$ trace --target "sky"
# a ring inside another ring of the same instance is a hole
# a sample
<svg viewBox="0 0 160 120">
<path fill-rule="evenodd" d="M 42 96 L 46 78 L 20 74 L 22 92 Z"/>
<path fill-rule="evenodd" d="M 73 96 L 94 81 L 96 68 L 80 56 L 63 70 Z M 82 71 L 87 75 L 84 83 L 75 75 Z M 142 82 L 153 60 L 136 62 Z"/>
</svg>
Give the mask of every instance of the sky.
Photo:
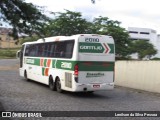
<svg viewBox="0 0 160 120">
<path fill-rule="evenodd" d="M 132 27 L 149 28 L 156 30 L 159 35 L 160 33 L 160 0 L 96 0 L 96 3 L 94 4 L 91 3 L 91 0 L 25 0 L 26 2 L 30 2 L 36 5 L 43 6 L 45 6 L 45 9 L 54 12 L 64 12 L 64 8 L 65 9 L 82 13 L 83 17 L 89 20 L 94 19 L 92 18 L 100 16 L 107 17 L 111 20 L 117 20 L 121 22 L 121 26 L 127 29 L 128 27 Z"/>
</svg>

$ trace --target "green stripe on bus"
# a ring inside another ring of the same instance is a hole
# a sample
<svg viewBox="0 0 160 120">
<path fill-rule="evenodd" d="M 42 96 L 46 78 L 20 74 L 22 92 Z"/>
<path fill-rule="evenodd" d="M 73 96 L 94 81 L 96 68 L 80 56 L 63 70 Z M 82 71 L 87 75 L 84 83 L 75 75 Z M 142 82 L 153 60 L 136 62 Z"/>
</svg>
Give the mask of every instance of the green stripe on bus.
<svg viewBox="0 0 160 120">
<path fill-rule="evenodd" d="M 54 68 L 66 70 L 74 71 L 74 67 L 77 63 L 79 67 L 79 71 L 113 71 L 114 69 L 114 62 L 102 62 L 86 61 L 78 61 L 62 60 L 57 60 L 57 62 L 54 58 L 52 61 L 52 68 Z M 26 61 L 27 64 L 35 65 L 40 66 L 40 59 L 38 58 L 27 58 Z M 44 67 L 42 69 L 42 73 L 44 76 L 44 70 L 46 66 L 47 59 L 45 59 L 44 62 Z"/>
<path fill-rule="evenodd" d="M 114 62 L 95 62 L 89 61 L 87 62 L 80 62 L 78 63 L 79 69 L 79 71 L 113 71 L 114 69 Z"/>
<path fill-rule="evenodd" d="M 46 68 L 42 67 L 42 74 L 44 77 L 44 73 L 45 69 Z"/>
<path fill-rule="evenodd" d="M 114 62 L 101 62 L 85 61 L 73 61 L 61 60 L 57 60 L 56 67 L 57 68 L 59 69 L 70 70 L 74 71 L 74 67 L 77 63 L 79 67 L 79 71 L 113 71 L 114 69 Z"/>
<path fill-rule="evenodd" d="M 52 68 L 55 68 L 55 64 L 56 60 L 52 60 Z"/>
<path fill-rule="evenodd" d="M 46 68 L 47 59 L 44 59 L 44 65 Z"/>
</svg>

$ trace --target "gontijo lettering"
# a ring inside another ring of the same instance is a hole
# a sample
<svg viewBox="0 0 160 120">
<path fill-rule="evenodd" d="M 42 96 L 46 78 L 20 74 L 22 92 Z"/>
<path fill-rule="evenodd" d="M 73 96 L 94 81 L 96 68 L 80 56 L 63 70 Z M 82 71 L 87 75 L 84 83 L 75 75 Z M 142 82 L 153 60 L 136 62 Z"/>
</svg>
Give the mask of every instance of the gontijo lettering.
<svg viewBox="0 0 160 120">
<path fill-rule="evenodd" d="M 34 59 L 26 59 L 26 63 L 30 64 L 28 63 L 33 64 L 34 64 Z"/>
<path fill-rule="evenodd" d="M 80 46 L 80 49 L 84 49 L 97 50 L 102 50 L 104 48 L 101 46 Z"/>
<path fill-rule="evenodd" d="M 109 53 L 111 49 L 109 47 L 107 44 L 108 43 L 94 43 L 84 42 L 80 42 L 79 45 L 79 52 L 88 53 L 105 53 L 105 54 Z"/>
</svg>

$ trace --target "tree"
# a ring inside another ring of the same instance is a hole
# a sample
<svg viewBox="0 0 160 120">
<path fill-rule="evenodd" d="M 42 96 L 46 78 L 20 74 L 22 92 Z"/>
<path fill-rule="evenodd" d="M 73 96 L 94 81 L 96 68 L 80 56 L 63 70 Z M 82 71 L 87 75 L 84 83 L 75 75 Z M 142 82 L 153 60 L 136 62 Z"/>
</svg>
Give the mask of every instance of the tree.
<svg viewBox="0 0 160 120">
<path fill-rule="evenodd" d="M 146 57 L 146 58 L 151 59 L 152 56 L 156 54 L 157 54 L 157 50 L 154 48 L 153 44 L 152 44 L 145 40 L 137 40 L 133 42 L 131 48 L 131 52 L 134 53 L 138 53 L 138 58 L 141 60 Z"/>
<path fill-rule="evenodd" d="M 42 28 L 43 28 L 44 24 L 46 24 L 49 19 L 47 16 L 42 13 L 43 9 L 42 7 L 36 6 L 31 3 L 27 3 L 23 1 L 25 0 L 0 0 L 0 15 L 1 21 L 8 22 L 13 28 L 13 34 L 14 38 L 18 38 L 18 33 L 24 33 L 32 35 L 33 33 L 41 35 L 39 34 L 42 34 L 44 32 Z"/>
<path fill-rule="evenodd" d="M 107 35 L 109 35 L 113 37 L 115 41 L 116 56 L 119 58 L 123 58 L 128 57 L 126 56 L 130 54 L 130 48 L 129 50 L 130 44 L 129 35 L 127 31 L 124 28 L 120 27 L 120 22 L 118 21 L 111 20 L 107 17 L 103 17 L 101 16 L 97 18 L 96 17 L 93 21 L 93 24 L 91 28 L 92 29 L 92 33 Z"/>
<path fill-rule="evenodd" d="M 120 27 L 120 22 L 111 20 L 108 20 L 110 19 L 106 17 L 102 17 L 96 18 L 92 21 L 94 22 L 90 22 L 83 18 L 80 12 L 74 12 L 67 10 L 63 13 L 59 12 L 60 13 L 55 13 L 56 17 L 44 28 L 45 34 L 45 36 L 51 36 L 64 35 L 83 34 L 98 34 L 109 35 L 113 37 L 115 41 L 116 49 L 116 55 L 119 57 L 124 58 L 128 55 L 130 54 L 129 47 L 130 44 L 129 35 L 128 33 L 124 28 Z"/>
<path fill-rule="evenodd" d="M 41 38 L 38 36 L 32 36 L 28 37 L 22 38 L 19 40 L 20 44 L 22 44 L 26 42 L 32 42 L 37 40 Z"/>
<path fill-rule="evenodd" d="M 44 24 L 45 24 L 50 20 L 46 15 L 42 13 L 43 11 L 42 7 L 33 5 L 32 3 L 26 3 L 25 0 L 0 0 L 0 26 L 5 22 L 9 23 L 13 28 L 13 34 L 12 34 L 15 39 L 18 38 L 18 33 L 22 33 L 21 32 L 31 35 L 34 33 L 39 35 L 41 36 L 45 32 L 44 29 Z M 91 1 L 94 5 L 95 1 L 95 0 L 91 0 Z"/>
<path fill-rule="evenodd" d="M 45 30 L 45 35 L 48 36 L 54 36 L 65 35 L 67 36 L 76 34 L 87 33 L 91 33 L 90 29 L 88 28 L 90 27 L 92 23 L 91 23 L 87 21 L 85 20 L 87 19 L 82 18 L 82 16 L 80 12 L 74 12 L 67 10 L 65 10 L 67 11 L 63 13 L 61 12 L 55 13 L 56 17 L 44 28 Z"/>
</svg>

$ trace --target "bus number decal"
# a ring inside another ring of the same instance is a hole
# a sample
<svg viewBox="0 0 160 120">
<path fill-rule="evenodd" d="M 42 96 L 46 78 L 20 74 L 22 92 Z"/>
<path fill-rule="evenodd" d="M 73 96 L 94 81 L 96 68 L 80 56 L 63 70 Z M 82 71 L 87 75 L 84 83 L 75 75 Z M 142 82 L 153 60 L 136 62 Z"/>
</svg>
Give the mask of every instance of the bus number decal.
<svg viewBox="0 0 160 120">
<path fill-rule="evenodd" d="M 71 69 L 72 67 L 72 63 L 65 62 L 61 62 L 61 68 L 67 68 Z"/>
<path fill-rule="evenodd" d="M 85 38 L 85 42 L 99 42 L 99 39 L 97 38 Z"/>
</svg>

